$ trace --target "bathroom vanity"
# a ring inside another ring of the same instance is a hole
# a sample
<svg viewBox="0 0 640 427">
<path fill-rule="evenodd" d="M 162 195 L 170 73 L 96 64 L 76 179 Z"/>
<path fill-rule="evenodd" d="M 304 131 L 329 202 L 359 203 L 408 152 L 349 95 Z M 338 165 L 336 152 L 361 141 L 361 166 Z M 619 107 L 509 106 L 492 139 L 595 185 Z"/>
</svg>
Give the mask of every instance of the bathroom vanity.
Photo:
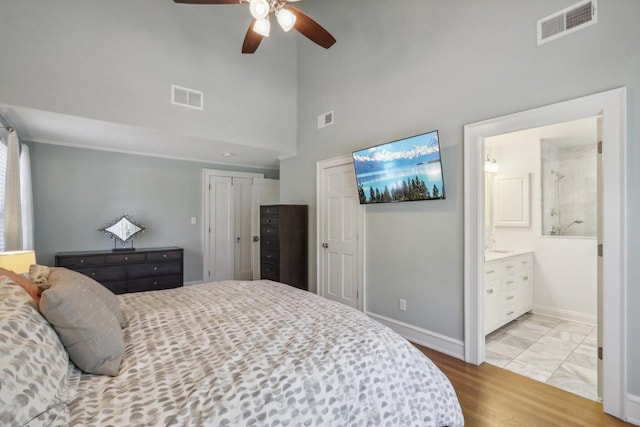
<svg viewBox="0 0 640 427">
<path fill-rule="evenodd" d="M 533 259 L 533 252 L 524 250 L 505 251 L 495 250 L 485 252 L 484 283 L 484 334 L 488 334 L 532 309 L 534 292 Z"/>
</svg>

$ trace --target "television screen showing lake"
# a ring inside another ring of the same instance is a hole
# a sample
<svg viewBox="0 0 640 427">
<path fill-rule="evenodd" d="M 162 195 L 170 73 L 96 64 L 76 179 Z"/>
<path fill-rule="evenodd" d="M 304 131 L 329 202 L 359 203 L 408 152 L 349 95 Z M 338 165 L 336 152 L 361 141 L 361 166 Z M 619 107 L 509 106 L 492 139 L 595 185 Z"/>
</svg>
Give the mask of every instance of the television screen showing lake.
<svg viewBox="0 0 640 427">
<path fill-rule="evenodd" d="M 443 179 L 440 157 L 438 131 L 428 133 L 353 152 L 354 165 L 360 203 L 365 204 L 437 199 L 445 199 Z"/>
</svg>

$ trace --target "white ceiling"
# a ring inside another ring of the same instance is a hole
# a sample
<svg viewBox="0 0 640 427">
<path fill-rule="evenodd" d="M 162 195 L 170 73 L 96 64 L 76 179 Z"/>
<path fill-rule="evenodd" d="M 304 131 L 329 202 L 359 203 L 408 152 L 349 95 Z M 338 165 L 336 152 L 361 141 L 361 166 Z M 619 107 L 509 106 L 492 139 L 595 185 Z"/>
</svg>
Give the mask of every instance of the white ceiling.
<svg viewBox="0 0 640 427">
<path fill-rule="evenodd" d="M 279 160 L 294 154 L 283 151 L 260 148 L 214 140 L 197 135 L 188 135 L 108 122 L 92 119 L 15 106 L 0 104 L 0 115 L 6 119 L 7 123 L 15 128 L 21 140 L 108 151 L 112 151 L 217 164 L 272 169 L 279 169 Z"/>
</svg>

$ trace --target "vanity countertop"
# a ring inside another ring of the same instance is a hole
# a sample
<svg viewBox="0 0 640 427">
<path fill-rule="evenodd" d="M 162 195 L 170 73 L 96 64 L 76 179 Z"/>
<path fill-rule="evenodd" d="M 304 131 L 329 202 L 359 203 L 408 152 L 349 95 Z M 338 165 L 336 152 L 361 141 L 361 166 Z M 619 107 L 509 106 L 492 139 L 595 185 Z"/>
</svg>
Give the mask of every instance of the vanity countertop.
<svg viewBox="0 0 640 427">
<path fill-rule="evenodd" d="M 505 259 L 511 257 L 533 252 L 532 250 L 528 249 L 519 249 L 507 250 L 498 249 L 490 251 L 485 251 L 484 260 L 486 262 L 488 262 Z"/>
</svg>

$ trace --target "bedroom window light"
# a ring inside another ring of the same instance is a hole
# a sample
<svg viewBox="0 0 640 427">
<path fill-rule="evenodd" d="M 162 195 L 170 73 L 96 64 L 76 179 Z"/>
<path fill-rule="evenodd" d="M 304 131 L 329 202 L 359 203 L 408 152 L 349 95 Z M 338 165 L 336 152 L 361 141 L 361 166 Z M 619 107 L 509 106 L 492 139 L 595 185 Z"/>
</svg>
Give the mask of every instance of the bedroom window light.
<svg viewBox="0 0 640 427">
<path fill-rule="evenodd" d="M 4 222 L 5 200 L 5 189 L 7 154 L 7 147 L 4 138 L 0 141 L 0 252 L 3 252 L 5 250 L 4 237 Z"/>
</svg>

